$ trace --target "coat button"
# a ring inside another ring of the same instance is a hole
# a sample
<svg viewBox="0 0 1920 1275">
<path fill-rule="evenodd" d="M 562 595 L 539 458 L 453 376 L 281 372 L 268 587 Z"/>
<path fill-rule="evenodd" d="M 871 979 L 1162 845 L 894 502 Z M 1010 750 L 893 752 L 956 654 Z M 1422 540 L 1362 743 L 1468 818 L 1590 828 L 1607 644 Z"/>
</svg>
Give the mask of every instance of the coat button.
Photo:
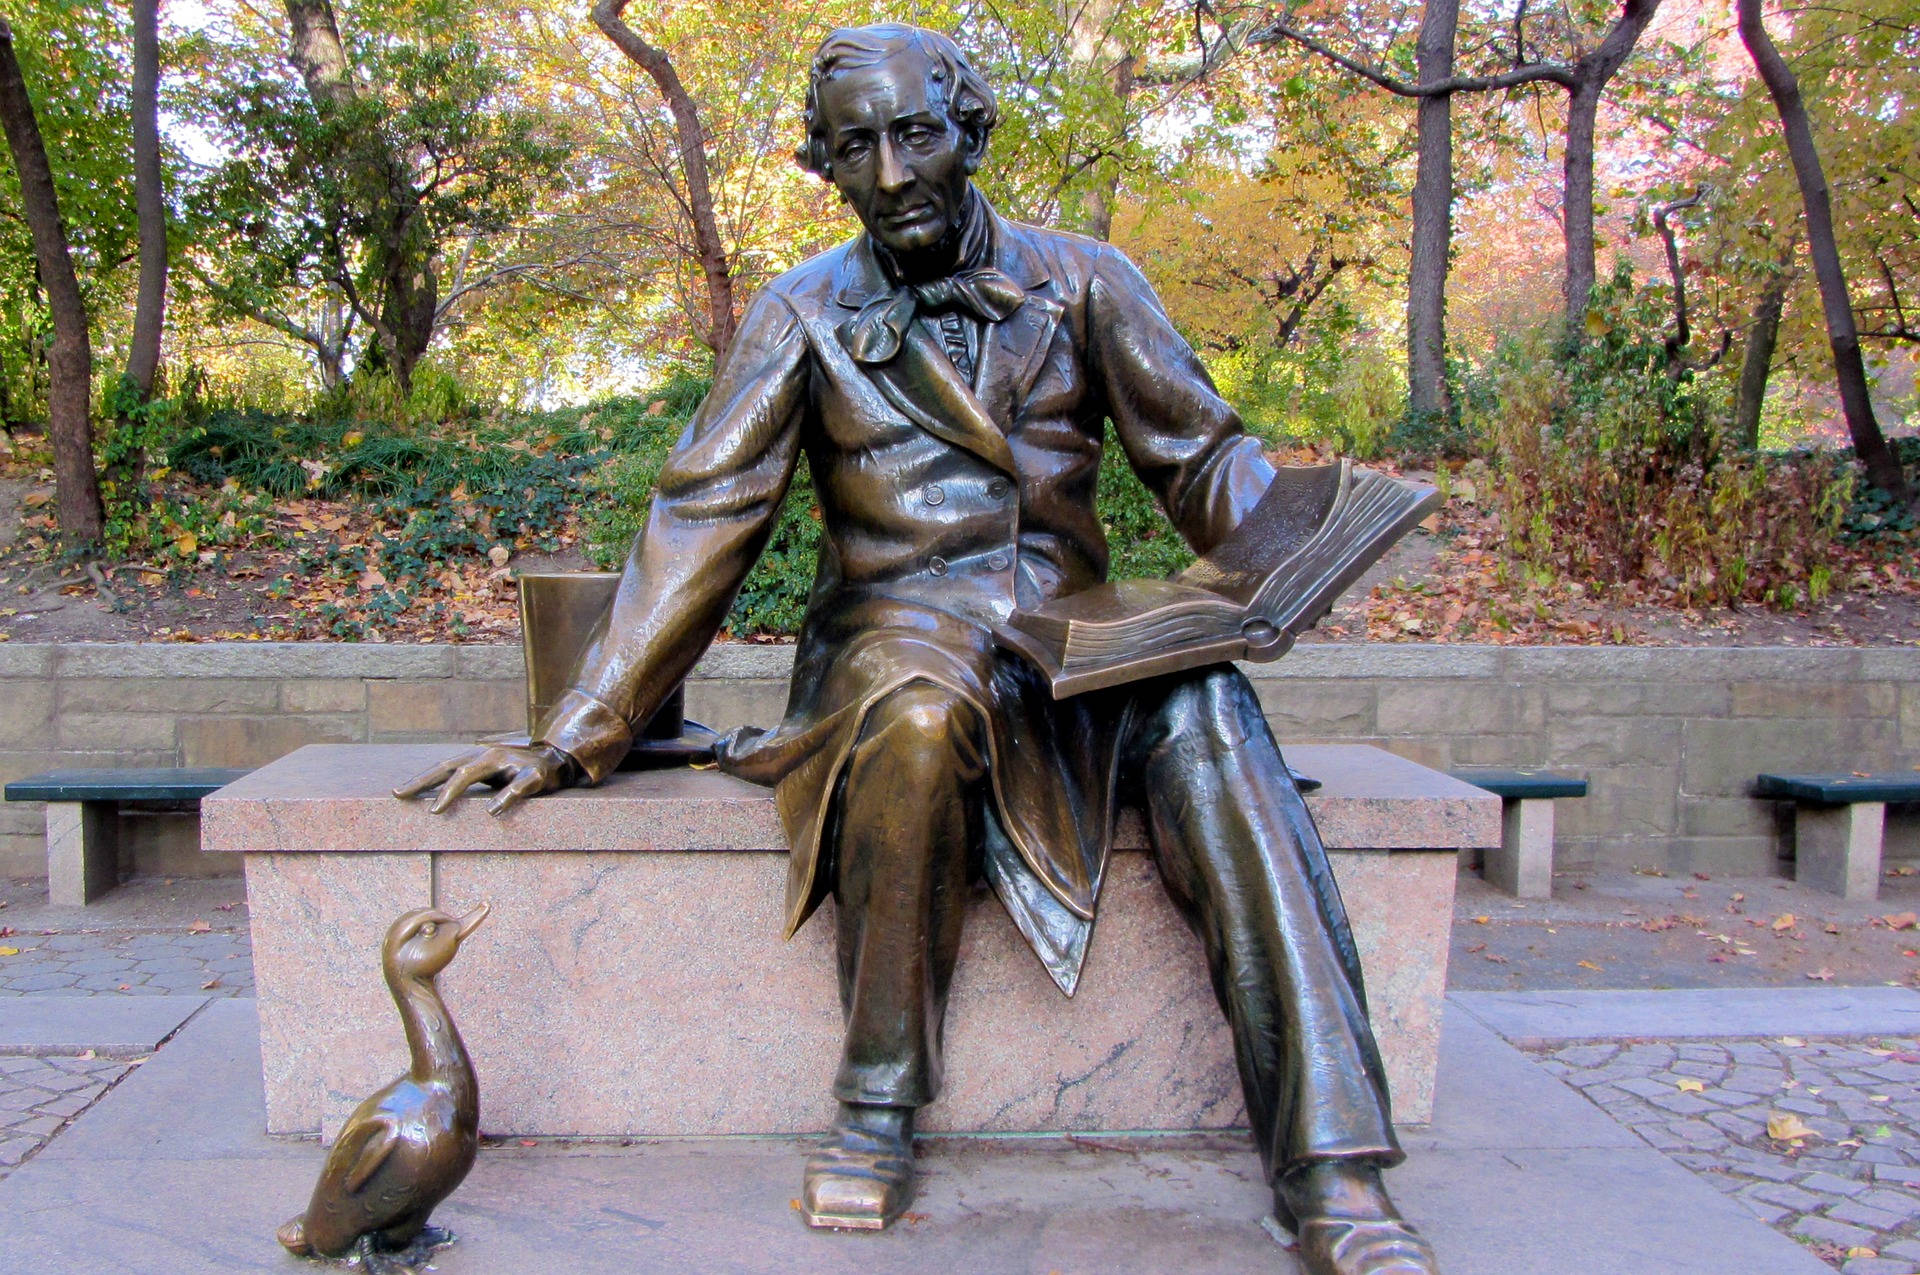
<svg viewBox="0 0 1920 1275">
<path fill-rule="evenodd" d="M 929 571 L 936 576 L 944 576 L 948 570 L 948 563 L 943 557 L 935 556 L 929 560 Z"/>
<path fill-rule="evenodd" d="M 988 560 L 988 567 L 995 571 L 1005 570 L 1009 565 L 1009 559 L 1005 554 L 995 553 Z"/>
<path fill-rule="evenodd" d="M 1010 484 L 1005 478 L 995 478 L 988 484 L 988 493 L 992 498 L 999 499 L 1003 498 L 1010 492 Z"/>
<path fill-rule="evenodd" d="M 927 486 L 924 495 L 924 501 L 929 506 L 940 506 L 944 501 L 944 491 L 938 484 Z"/>
</svg>

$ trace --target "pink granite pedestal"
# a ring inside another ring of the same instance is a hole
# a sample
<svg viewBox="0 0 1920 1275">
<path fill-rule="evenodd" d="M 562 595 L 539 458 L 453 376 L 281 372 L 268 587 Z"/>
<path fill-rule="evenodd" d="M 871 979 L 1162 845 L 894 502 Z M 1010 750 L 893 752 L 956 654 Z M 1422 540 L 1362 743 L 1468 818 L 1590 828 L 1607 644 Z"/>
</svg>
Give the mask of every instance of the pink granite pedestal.
<svg viewBox="0 0 1920 1275">
<path fill-rule="evenodd" d="M 647 1136 L 803 1132 L 825 1127 L 840 1030 L 828 918 L 816 918 L 790 943 L 778 939 L 786 854 L 769 793 L 710 770 L 625 773 L 600 788 L 552 794 L 495 820 L 474 797 L 443 817 L 388 796 L 389 788 L 448 754 L 449 745 L 310 745 L 224 789 L 201 805 L 205 849 L 245 854 L 270 1133 L 333 1133 L 356 1102 L 405 1067 L 404 1043 L 378 968 L 381 935 L 402 910 L 433 904 L 458 910 L 485 898 L 494 912 L 439 981 L 479 1069 L 486 1131 L 514 1135 Z M 989 893 L 981 892 L 971 913 L 948 1018 L 947 1091 L 921 1122 L 928 1132 L 1206 1130 L 1244 1123 L 1230 1043 L 1197 944 L 1164 895 L 1135 819 L 1124 823 L 1078 994 L 1062 998 Z M 1430 1119 L 1457 850 L 1499 845 L 1499 799 L 1373 747 L 1291 746 L 1288 760 L 1326 785 L 1309 797 L 1354 924 L 1400 1122 Z"/>
</svg>

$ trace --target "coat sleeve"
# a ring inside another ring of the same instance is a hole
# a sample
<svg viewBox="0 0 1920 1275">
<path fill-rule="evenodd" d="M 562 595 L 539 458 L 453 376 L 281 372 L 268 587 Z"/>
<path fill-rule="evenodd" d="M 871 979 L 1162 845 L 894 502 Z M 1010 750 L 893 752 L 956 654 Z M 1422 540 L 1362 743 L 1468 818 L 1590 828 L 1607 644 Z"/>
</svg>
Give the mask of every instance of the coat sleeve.
<svg viewBox="0 0 1920 1275">
<path fill-rule="evenodd" d="M 687 674 L 719 629 L 743 581 L 764 547 L 795 468 L 810 363 L 805 333 L 785 300 L 765 289 L 748 310 L 716 374 L 714 386 L 664 464 L 644 527 L 635 540 L 605 623 L 592 636 L 573 674 L 571 685 L 534 732 L 534 742 L 558 748 L 572 758 L 589 782 L 598 783 L 614 770 L 630 748 L 636 727 L 650 717 Z"/>
<path fill-rule="evenodd" d="M 1158 499 L 1177 530 L 1197 552 L 1204 553 L 1236 527 L 1265 491 L 1275 475 L 1258 439 L 1248 434 L 1236 412 L 1220 395 L 1190 344 L 1176 331 L 1147 280 L 1119 251 L 1103 245 L 1097 250 L 1089 286 L 1087 339 L 1094 378 L 1104 391 L 1108 415 L 1132 467 Z"/>
</svg>

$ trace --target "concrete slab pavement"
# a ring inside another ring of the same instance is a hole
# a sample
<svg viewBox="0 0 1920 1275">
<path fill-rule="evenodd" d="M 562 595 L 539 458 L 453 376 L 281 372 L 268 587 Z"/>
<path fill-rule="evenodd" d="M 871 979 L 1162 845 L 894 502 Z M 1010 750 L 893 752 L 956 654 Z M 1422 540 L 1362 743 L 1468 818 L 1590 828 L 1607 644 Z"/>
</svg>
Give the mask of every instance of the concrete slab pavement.
<svg viewBox="0 0 1920 1275">
<path fill-rule="evenodd" d="M 1920 1035 L 1920 992 L 1898 987 L 1757 988 L 1753 989 L 1593 990 L 1504 992 L 1456 991 L 1448 999 L 1513 1043 L 1520 1046 L 1580 1040 L 1684 1038 L 1690 1039 L 1758 1037 L 1792 1034 L 1807 1036 Z"/>
<path fill-rule="evenodd" d="M 1225 1137 L 927 1139 L 923 1189 L 911 1218 L 881 1236 L 809 1233 L 792 1210 L 805 1143 L 780 1138 L 491 1147 L 438 1217 L 463 1238 L 433 1260 L 440 1275 L 498 1275 L 556 1268 L 578 1273 L 725 1272 L 1193 1272 L 1294 1271 L 1291 1258 L 1262 1225 L 1269 1200 L 1247 1140 Z M 1456 1012 L 1448 1021 L 1439 1113 L 1432 1128 L 1409 1135 L 1413 1159 L 1392 1176 L 1402 1205 L 1434 1239 L 1448 1275 L 1756 1275 L 1816 1275 L 1831 1268 L 1613 1123 L 1485 1027 Z M 322 1156 L 315 1144 L 264 1137 L 255 1017 L 248 1001 L 216 1001 L 28 1165 L 0 1184 L 0 1247 L 12 1268 L 52 1275 L 106 1269 L 135 1273 L 300 1270 L 272 1243 L 272 1228 L 301 1207 Z"/>
<path fill-rule="evenodd" d="M 129 997 L 99 998 L 80 996 L 45 995 L 0 1000 L 0 1054 L 79 1054 L 89 1049 L 104 1055 L 129 1056 L 151 1052 L 208 1001 L 206 996 Z"/>
</svg>

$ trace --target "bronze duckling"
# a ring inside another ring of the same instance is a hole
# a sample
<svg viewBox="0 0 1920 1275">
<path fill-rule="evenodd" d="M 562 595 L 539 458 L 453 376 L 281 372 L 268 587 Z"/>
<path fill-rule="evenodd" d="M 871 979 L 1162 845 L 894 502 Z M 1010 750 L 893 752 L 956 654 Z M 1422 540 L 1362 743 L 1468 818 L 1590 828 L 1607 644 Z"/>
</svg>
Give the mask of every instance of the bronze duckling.
<svg viewBox="0 0 1920 1275">
<path fill-rule="evenodd" d="M 474 1164 L 478 1145 L 478 1085 L 471 1061 L 433 981 L 491 910 L 485 902 L 460 919 L 437 909 L 418 909 L 401 916 L 388 930 L 382 949 L 383 970 L 403 1023 L 411 1057 L 410 1070 L 362 1102 L 347 1120 L 326 1161 L 306 1211 L 278 1228 L 277 1239 L 298 1256 L 341 1257 L 354 1253 L 370 1271 L 388 1267 L 384 1254 L 448 1243 L 452 1236 L 426 1225 L 430 1212 L 459 1185 Z"/>
</svg>

